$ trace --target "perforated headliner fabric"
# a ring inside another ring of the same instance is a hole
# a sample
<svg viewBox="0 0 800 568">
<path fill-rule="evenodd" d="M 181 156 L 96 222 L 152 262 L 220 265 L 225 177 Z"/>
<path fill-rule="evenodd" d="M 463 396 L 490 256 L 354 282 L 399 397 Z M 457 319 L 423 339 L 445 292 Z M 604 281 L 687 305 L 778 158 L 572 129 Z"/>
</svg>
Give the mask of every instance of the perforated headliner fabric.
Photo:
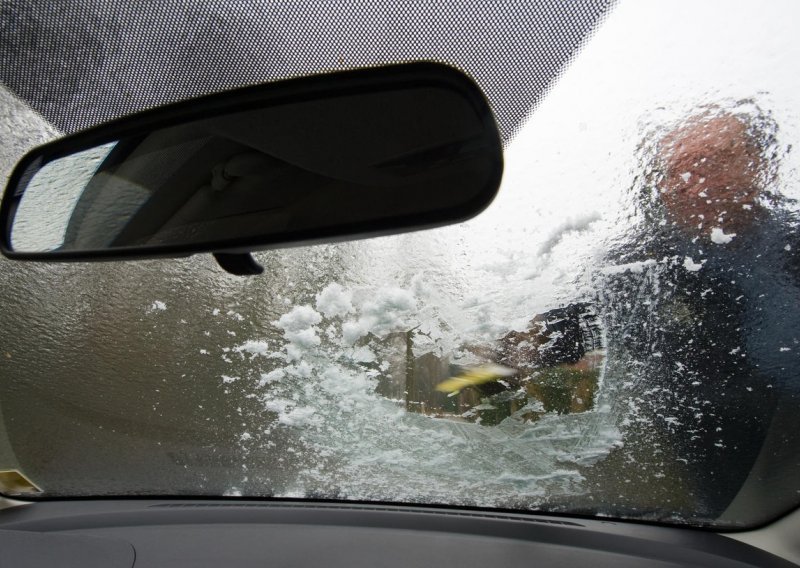
<svg viewBox="0 0 800 568">
<path fill-rule="evenodd" d="M 156 2 L 118 2 L 99 0 L 38 2 L 0 0 L 0 81 L 63 132 L 72 132 L 131 112 L 203 94 L 288 77 L 339 69 L 417 60 L 435 60 L 456 66 L 474 77 L 489 97 L 506 143 L 613 4 L 613 0 L 565 0 L 445 3 L 432 0 L 271 2 L 265 0 L 202 2 L 167 0 Z"/>
</svg>

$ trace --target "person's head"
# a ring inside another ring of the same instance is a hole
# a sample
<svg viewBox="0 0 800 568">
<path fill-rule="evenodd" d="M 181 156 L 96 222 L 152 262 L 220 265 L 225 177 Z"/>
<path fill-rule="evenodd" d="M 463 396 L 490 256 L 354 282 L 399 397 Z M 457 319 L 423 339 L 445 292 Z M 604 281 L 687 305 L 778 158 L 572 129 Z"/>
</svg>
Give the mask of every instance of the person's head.
<svg viewBox="0 0 800 568">
<path fill-rule="evenodd" d="M 714 114 L 693 117 L 663 137 L 659 146 L 658 157 L 662 167 L 663 177 L 658 186 L 660 198 L 669 219 L 686 231 L 708 234 L 713 227 L 720 227 L 727 232 L 747 229 L 753 219 L 763 187 L 763 153 L 758 141 L 744 120 L 732 114 Z"/>
</svg>

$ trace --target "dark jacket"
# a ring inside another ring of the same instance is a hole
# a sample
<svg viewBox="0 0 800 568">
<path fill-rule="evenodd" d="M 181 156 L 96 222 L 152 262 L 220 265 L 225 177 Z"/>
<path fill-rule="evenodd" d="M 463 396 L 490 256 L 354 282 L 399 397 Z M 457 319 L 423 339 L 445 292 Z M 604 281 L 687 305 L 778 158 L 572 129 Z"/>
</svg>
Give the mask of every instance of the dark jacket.
<svg viewBox="0 0 800 568">
<path fill-rule="evenodd" d="M 627 439 L 627 459 L 646 486 L 668 493 L 679 485 L 694 517 L 718 518 L 739 492 L 760 453 L 779 400 L 797 397 L 800 389 L 800 239 L 788 213 L 764 212 L 757 221 L 727 244 L 716 244 L 707 236 L 695 238 L 662 227 L 651 236 L 642 235 L 611 253 L 609 265 L 597 278 L 598 306 L 606 328 L 608 347 L 606 379 Z M 800 409 L 791 423 L 782 426 L 800 430 Z M 797 453 L 800 448 L 785 447 L 785 451 Z"/>
</svg>

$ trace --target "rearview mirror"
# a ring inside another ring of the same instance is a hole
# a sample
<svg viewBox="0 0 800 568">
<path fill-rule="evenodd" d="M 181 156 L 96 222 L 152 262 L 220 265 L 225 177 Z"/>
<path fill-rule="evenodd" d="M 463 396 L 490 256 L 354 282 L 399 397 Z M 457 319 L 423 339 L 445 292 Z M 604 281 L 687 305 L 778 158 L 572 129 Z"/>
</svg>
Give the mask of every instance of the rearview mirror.
<svg viewBox="0 0 800 568">
<path fill-rule="evenodd" d="M 191 100 L 120 119 L 34 149 L 21 160 L 11 177 L 0 207 L 2 253 L 11 258 L 33 260 L 106 260 L 174 256 L 213 251 L 221 261 L 255 250 L 298 244 L 375 236 L 444 225 L 468 219 L 486 207 L 497 193 L 502 173 L 502 150 L 497 127 L 487 103 L 477 86 L 460 72 L 439 64 L 418 63 L 308 77 L 256 86 Z M 228 266 L 233 272 L 248 272 L 247 268 Z"/>
</svg>

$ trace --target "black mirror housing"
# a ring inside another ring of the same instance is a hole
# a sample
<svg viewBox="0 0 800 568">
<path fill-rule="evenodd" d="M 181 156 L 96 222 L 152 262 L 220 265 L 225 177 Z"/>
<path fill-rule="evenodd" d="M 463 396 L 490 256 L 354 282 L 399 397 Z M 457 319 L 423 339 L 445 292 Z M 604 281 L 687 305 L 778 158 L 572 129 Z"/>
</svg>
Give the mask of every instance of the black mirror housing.
<svg viewBox="0 0 800 568">
<path fill-rule="evenodd" d="M 472 80 L 450 67 L 432 63 L 416 63 L 312 76 L 250 87 L 187 101 L 125 117 L 44 145 L 29 152 L 14 169 L 0 207 L 0 247 L 6 257 L 24 260 L 69 261 L 115 260 L 184 256 L 205 251 L 229 256 L 278 247 L 378 236 L 441 226 L 469 219 L 484 209 L 498 192 L 503 170 L 501 138 L 486 99 Z"/>
</svg>

